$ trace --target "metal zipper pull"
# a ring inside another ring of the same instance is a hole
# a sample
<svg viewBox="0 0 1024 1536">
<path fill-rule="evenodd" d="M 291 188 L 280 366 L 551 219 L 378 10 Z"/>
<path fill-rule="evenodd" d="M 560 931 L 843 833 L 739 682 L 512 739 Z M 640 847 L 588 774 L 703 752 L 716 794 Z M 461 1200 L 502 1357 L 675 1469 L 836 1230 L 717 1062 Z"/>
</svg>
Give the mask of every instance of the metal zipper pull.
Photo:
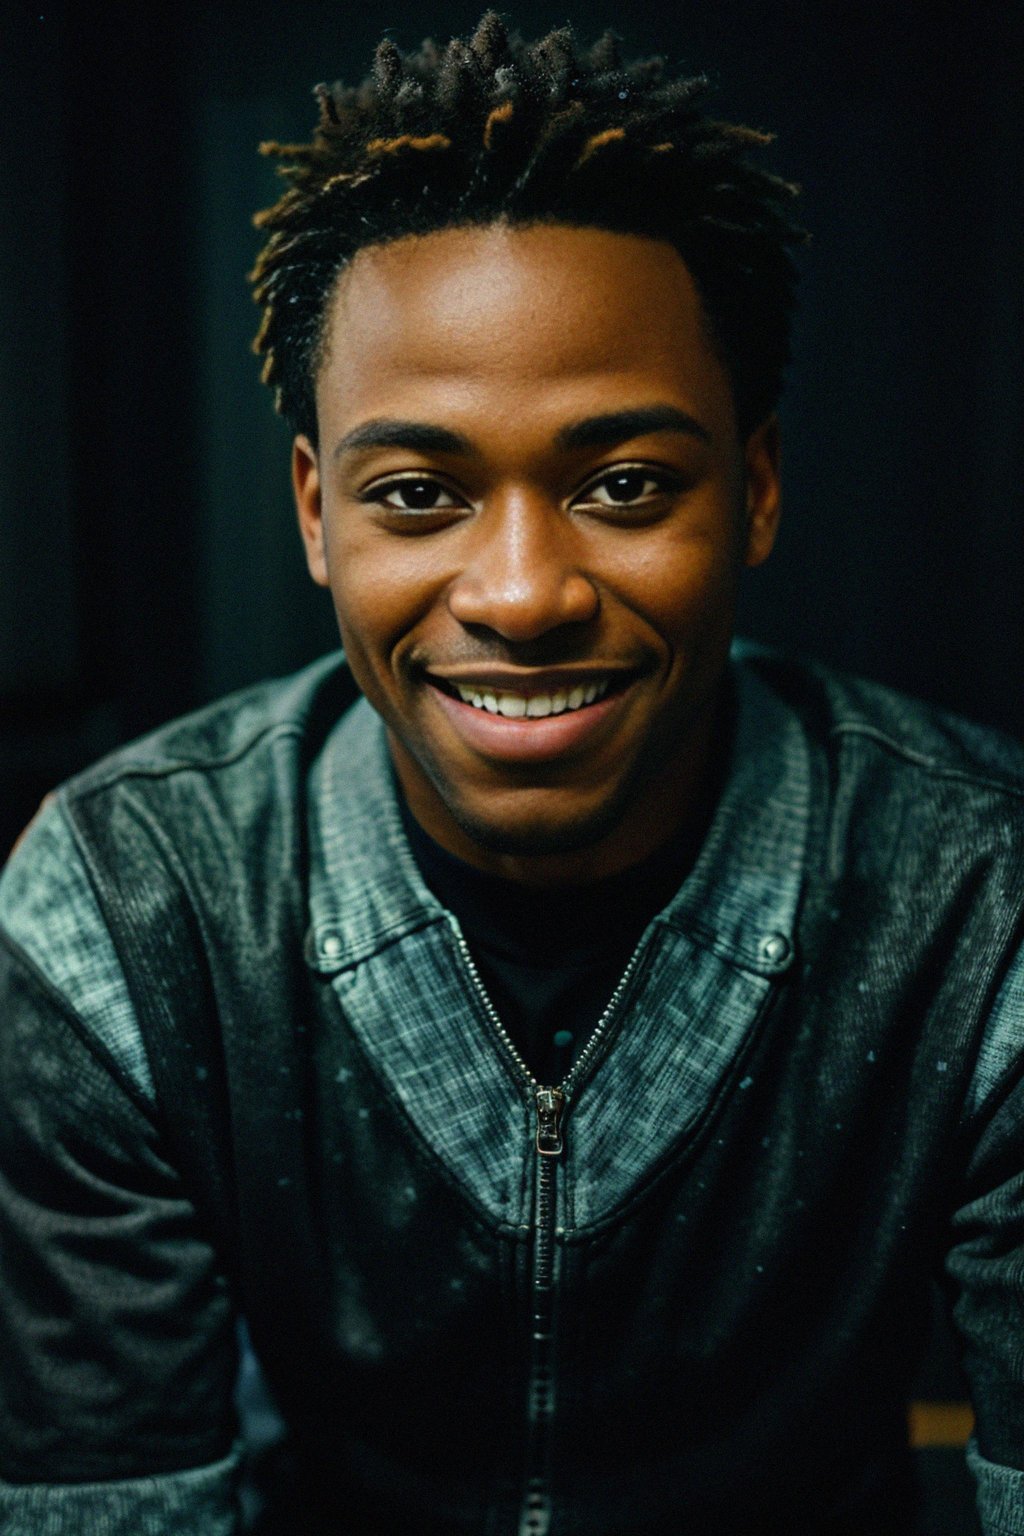
<svg viewBox="0 0 1024 1536">
<path fill-rule="evenodd" d="M 561 1119 L 566 1101 L 566 1094 L 559 1088 L 537 1087 L 536 1092 L 537 1124 L 536 1149 L 541 1156 L 556 1157 L 563 1151 L 563 1143 L 561 1131 Z"/>
</svg>

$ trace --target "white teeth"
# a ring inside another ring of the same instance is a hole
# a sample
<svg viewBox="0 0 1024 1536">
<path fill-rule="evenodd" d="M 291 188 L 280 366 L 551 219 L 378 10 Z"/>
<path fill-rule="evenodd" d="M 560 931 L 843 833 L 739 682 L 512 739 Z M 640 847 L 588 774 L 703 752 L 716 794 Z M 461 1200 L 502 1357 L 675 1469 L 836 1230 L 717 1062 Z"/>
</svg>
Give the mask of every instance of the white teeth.
<svg viewBox="0 0 1024 1536">
<path fill-rule="evenodd" d="M 455 691 L 464 703 L 509 718 L 540 718 L 576 710 L 592 703 L 607 692 L 610 681 L 604 680 L 546 694 L 524 695 L 508 691 L 482 692 L 472 685 L 454 684 Z"/>
</svg>

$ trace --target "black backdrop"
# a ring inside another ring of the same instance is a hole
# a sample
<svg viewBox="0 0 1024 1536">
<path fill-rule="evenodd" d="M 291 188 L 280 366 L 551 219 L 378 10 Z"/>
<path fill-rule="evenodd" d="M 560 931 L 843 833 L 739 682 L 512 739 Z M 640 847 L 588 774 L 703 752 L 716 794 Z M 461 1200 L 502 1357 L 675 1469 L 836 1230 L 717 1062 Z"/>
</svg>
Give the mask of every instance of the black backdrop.
<svg viewBox="0 0 1024 1536">
<path fill-rule="evenodd" d="M 384 28 L 402 45 L 472 27 L 481 7 L 459 0 L 373 7 L 279 0 L 200 6 L 39 3 L 5 7 L 0 27 L 0 712 L 0 856 L 46 787 L 113 744 L 236 685 L 297 666 L 335 642 L 332 615 L 304 574 L 287 488 L 287 435 L 272 413 L 247 345 L 257 319 L 242 278 L 258 244 L 248 216 L 274 196 L 274 177 L 253 150 L 259 138 L 305 136 L 314 116 L 308 88 L 319 78 L 361 74 Z M 682 5 L 656 0 L 635 16 L 605 0 L 581 0 L 572 11 L 528 0 L 512 18 L 531 34 L 570 18 L 586 37 L 613 23 L 631 52 L 664 51 L 676 65 L 713 71 L 721 113 L 777 130 L 776 164 L 805 187 L 803 218 L 816 238 L 806 257 L 794 364 L 784 412 L 786 519 L 776 555 L 748 580 L 742 618 L 745 631 L 876 677 L 1024 735 L 1024 542 L 1021 487 L 1021 8 L 1008 3 L 867 4 L 741 0 Z"/>
</svg>

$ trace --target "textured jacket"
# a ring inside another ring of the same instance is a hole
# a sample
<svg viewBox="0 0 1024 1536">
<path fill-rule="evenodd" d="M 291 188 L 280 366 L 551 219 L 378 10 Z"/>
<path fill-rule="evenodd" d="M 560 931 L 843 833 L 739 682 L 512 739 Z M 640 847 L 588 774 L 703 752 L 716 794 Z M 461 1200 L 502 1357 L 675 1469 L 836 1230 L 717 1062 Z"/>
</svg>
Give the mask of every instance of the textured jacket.
<svg viewBox="0 0 1024 1536">
<path fill-rule="evenodd" d="M 235 1318 L 242 1314 L 288 1430 L 289 1530 L 483 1536 L 651 1536 L 908 1531 L 904 1406 L 921 1344 L 930 1279 L 941 1276 L 963 1336 L 978 1425 L 971 1453 L 986 1536 L 1024 1536 L 1024 965 L 1024 753 L 1010 743 L 865 684 L 749 652 L 734 663 L 739 718 L 725 788 L 694 869 L 646 933 L 597 1031 L 563 1084 L 537 1085 L 515 1054 L 481 987 L 457 924 L 423 885 L 404 839 L 382 726 L 364 702 L 341 717 L 345 682 L 337 657 L 179 721 L 74 779 L 35 825 L 0 885 L 0 1253 L 0 1528 L 17 1536 L 228 1536 L 236 1527 Z"/>
</svg>

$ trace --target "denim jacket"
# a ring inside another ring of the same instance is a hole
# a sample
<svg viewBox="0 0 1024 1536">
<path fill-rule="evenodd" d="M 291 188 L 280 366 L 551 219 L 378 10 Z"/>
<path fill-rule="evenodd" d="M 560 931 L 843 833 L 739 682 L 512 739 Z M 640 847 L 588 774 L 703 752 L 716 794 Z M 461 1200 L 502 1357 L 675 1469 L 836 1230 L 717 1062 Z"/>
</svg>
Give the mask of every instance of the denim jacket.
<svg viewBox="0 0 1024 1536">
<path fill-rule="evenodd" d="M 238 1529 L 234 1319 L 243 1313 L 288 1431 L 288 1530 L 582 1536 L 909 1530 L 904 1405 L 921 1345 L 929 1280 L 941 1276 L 962 1335 L 977 1421 L 972 1460 L 986 1536 L 1024 1536 L 1024 964 L 1024 753 L 1011 743 L 866 684 L 741 648 L 733 663 L 739 718 L 725 789 L 693 871 L 648 929 L 593 1038 L 563 1084 L 537 1085 L 516 1055 L 478 980 L 457 923 L 423 885 L 405 842 L 382 725 L 364 702 L 342 716 L 338 657 L 167 726 L 69 783 L 35 825 L 0 884 L 0 1285 L 0 1529 L 30 1536 L 227 1536 Z"/>
</svg>

